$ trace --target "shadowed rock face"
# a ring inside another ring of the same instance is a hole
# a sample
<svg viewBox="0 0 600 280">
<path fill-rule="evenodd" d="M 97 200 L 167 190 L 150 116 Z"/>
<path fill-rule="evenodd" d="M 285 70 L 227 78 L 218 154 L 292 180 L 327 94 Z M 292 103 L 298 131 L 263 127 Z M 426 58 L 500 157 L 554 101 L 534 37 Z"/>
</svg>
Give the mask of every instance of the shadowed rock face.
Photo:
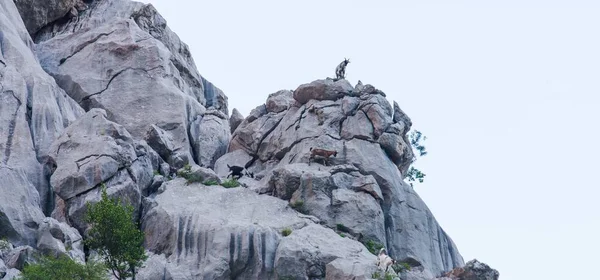
<svg viewBox="0 0 600 280">
<path fill-rule="evenodd" d="M 266 172 L 259 184 L 253 188 L 260 193 L 270 194 L 295 203 L 302 202 L 306 213 L 314 215 L 331 227 L 338 227 L 342 224 L 347 232 L 364 242 L 371 240 L 383 243 L 391 256 L 398 260 L 413 259 L 435 275 L 465 264 L 454 244 L 437 223 L 431 212 L 412 188 L 402 180 L 412 161 L 413 154 L 406 135 L 412 123 L 396 104 L 392 107 L 382 92 L 369 85 L 359 85 L 354 89 L 344 80 L 319 80 L 301 86 L 291 94 L 276 93 L 269 98 L 288 99 L 284 102 L 279 99 L 278 104 L 291 104 L 287 110 L 269 110 L 269 104 L 273 107 L 274 101 L 257 107 L 234 132 L 229 148 L 231 152 L 255 155 L 260 159 L 247 169 L 256 173 Z M 321 159 L 309 162 L 310 148 L 319 148 L 338 152 L 336 157 L 330 157 L 328 161 Z M 226 160 L 217 162 L 218 169 Z"/>
</svg>

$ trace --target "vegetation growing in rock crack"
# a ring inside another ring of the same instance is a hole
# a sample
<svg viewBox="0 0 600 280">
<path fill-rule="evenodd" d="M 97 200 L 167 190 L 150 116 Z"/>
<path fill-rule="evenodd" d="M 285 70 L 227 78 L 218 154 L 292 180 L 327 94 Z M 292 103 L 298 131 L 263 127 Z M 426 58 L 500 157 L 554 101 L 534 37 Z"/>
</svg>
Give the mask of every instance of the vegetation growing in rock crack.
<svg viewBox="0 0 600 280">
<path fill-rule="evenodd" d="M 10 244 L 6 237 L 2 237 L 1 239 L 0 237 L 0 250 L 5 250 L 10 248 Z"/>
<path fill-rule="evenodd" d="M 292 232 L 293 231 L 289 228 L 286 228 L 281 231 L 283 232 L 281 232 L 284 237 L 285 237 L 289 236 Z"/>
<path fill-rule="evenodd" d="M 234 188 L 240 186 L 240 183 L 235 179 L 231 179 L 224 181 L 221 185 L 226 188 Z"/>
<path fill-rule="evenodd" d="M 179 170 L 177 173 L 178 176 L 183 178 L 187 180 L 187 184 L 197 183 L 201 183 L 205 180 L 204 179 L 200 174 L 192 172 L 191 170 L 191 166 L 188 164 L 186 164 L 183 169 Z"/>
<path fill-rule="evenodd" d="M 411 268 L 411 267 L 408 263 L 402 262 L 400 263 L 396 263 L 392 265 L 392 267 L 396 273 L 401 273 L 403 271 L 412 269 Z"/>
<path fill-rule="evenodd" d="M 307 214 L 307 212 L 308 212 L 304 206 L 304 202 L 302 200 L 298 200 L 293 203 L 291 203 L 289 204 L 291 208 L 303 214 Z"/>
<path fill-rule="evenodd" d="M 371 278 L 379 280 L 392 280 L 394 279 L 394 275 L 388 272 L 387 272 L 384 274 L 378 271 L 375 271 L 371 276 Z"/>
<path fill-rule="evenodd" d="M 208 180 L 202 183 L 205 185 L 208 186 L 218 185 L 219 183 L 215 180 Z"/>
<path fill-rule="evenodd" d="M 29 264 L 25 266 L 19 279 L 22 280 L 108 280 L 106 268 L 102 263 L 92 260 L 88 260 L 86 264 L 81 264 L 65 256 L 59 256 L 58 258 L 51 256 L 42 256 L 35 264 Z"/>
<path fill-rule="evenodd" d="M 413 157 L 412 162 L 416 161 L 417 157 L 416 152 L 418 152 L 419 157 L 425 156 L 428 152 L 426 150 L 421 141 L 427 140 L 427 137 L 423 135 L 421 131 L 415 130 L 409 134 L 409 141 L 413 149 L 416 151 L 414 156 Z M 414 182 L 419 180 L 419 183 L 423 183 L 426 174 L 421 171 L 413 166 L 411 166 L 406 175 L 406 177 L 409 182 L 412 187 Z"/>
<path fill-rule="evenodd" d="M 378 254 L 380 249 L 384 247 L 383 244 L 377 242 L 369 239 L 362 243 L 366 246 L 365 247 L 373 254 L 376 255 Z"/>
<path fill-rule="evenodd" d="M 97 203 L 93 205 L 87 204 L 88 210 L 84 219 L 92 226 L 89 232 L 89 238 L 85 240 L 85 244 L 89 247 L 90 250 L 95 250 L 103 259 L 105 264 L 112 272 L 115 277 L 120 280 L 132 277 L 135 279 L 135 272 L 147 258 L 143 245 L 144 233 L 138 229 L 133 216 L 134 208 L 130 205 L 122 205 L 119 199 L 110 199 L 106 192 L 106 188 L 103 184 L 102 189 L 102 199 Z"/>
</svg>

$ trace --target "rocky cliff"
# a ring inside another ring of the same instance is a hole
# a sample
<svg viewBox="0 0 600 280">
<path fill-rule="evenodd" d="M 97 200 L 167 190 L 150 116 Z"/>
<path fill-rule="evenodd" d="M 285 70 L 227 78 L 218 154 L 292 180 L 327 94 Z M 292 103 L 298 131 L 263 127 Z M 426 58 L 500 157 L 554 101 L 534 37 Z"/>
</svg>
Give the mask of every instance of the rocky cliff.
<svg viewBox="0 0 600 280">
<path fill-rule="evenodd" d="M 346 81 L 320 80 L 298 86 L 297 90 L 275 92 L 245 118 L 235 108 L 230 118 L 225 94 L 199 74 L 187 46 L 169 28 L 153 6 L 125 0 L 14 0 L 0 0 L 0 179 L 0 279 L 11 279 L 27 264 L 35 261 L 35 253 L 65 255 L 82 262 L 85 258 L 82 242 L 89 226 L 84 221 L 85 205 L 100 200 L 100 186 L 106 185 L 109 196 L 122 198 L 133 205 L 145 236 L 145 246 L 150 256 L 137 279 L 369 279 L 377 273 L 374 255 L 366 248 L 381 244 L 393 258 L 412 267 L 398 276 L 404 279 L 432 279 L 442 275 L 456 279 L 489 279 L 471 277 L 477 269 L 466 268 L 458 249 L 414 190 L 402 180 L 414 157 L 406 135 L 413 124 L 397 103 L 389 104 L 384 93 L 369 85 L 351 85 Z M 240 178 L 241 188 L 225 188 L 218 185 L 229 173 L 227 165 L 246 166 L 247 176 Z M 208 180 L 189 184 L 171 171 L 184 167 Z M 314 149 L 337 151 L 329 160 L 309 158 Z M 481 273 L 495 279 L 497 273 Z"/>
</svg>

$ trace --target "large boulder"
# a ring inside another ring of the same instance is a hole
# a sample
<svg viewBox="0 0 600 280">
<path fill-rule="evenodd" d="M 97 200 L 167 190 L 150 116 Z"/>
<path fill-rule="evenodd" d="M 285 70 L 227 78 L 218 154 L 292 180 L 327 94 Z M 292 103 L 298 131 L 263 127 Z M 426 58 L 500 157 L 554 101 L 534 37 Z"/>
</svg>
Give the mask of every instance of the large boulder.
<svg viewBox="0 0 600 280">
<path fill-rule="evenodd" d="M 145 140 L 155 146 L 157 138 L 168 139 L 172 145 L 162 142 L 161 155 L 165 161 L 178 167 L 193 162 L 211 167 L 217 158 L 226 152 L 230 133 L 228 121 L 227 97 L 219 89 L 199 75 L 187 46 L 166 26 L 166 22 L 156 11 L 153 6 L 126 0 L 94 1 L 87 10 L 81 12 L 78 18 L 53 23 L 40 30 L 36 37 L 36 52 L 42 66 L 68 94 L 86 110 L 101 108 L 106 110 L 109 119 L 124 126 L 136 140 Z M 220 112 L 210 114 L 211 110 Z"/>
<path fill-rule="evenodd" d="M 0 179 L 0 232 L 0 236 L 6 237 L 15 244 L 35 246 L 35 237 L 38 225 L 43 218 L 45 213 L 49 214 L 52 209 L 52 197 L 48 180 L 50 171 L 43 168 L 42 163 L 50 145 L 83 111 L 55 82 L 39 65 L 32 51 L 33 44 L 13 1 L 0 1 L 0 45 L 2 50 L 0 54 Z"/>
<path fill-rule="evenodd" d="M 327 79 L 323 80 L 319 80 L 306 84 L 301 85 L 295 90 L 293 94 L 293 98 L 301 104 L 305 104 L 310 100 L 336 100 L 353 91 L 353 88 L 348 81 L 342 79 L 342 80 L 335 81 L 331 79 Z"/>
<path fill-rule="evenodd" d="M 376 271 L 375 258 L 363 245 L 350 239 L 341 237 L 331 229 L 326 229 L 320 226 L 312 224 L 301 229 L 293 231 L 288 237 L 282 239 L 276 253 L 275 260 L 276 265 L 275 269 L 278 279 L 324 279 L 327 275 L 327 279 L 354 279 L 351 277 L 358 277 L 364 279 Z M 349 278 L 341 278 L 342 274 L 352 276 Z M 346 267 L 346 269 L 339 271 L 340 267 Z M 329 271 L 328 268 L 335 269 L 335 271 Z"/>
<path fill-rule="evenodd" d="M 95 202 L 100 200 L 101 187 L 106 186 L 108 194 L 112 196 L 120 196 L 137 210 L 141 204 L 141 193 L 152 184 L 154 170 L 158 170 L 160 161 L 157 154 L 143 143 L 135 142 L 127 130 L 122 126 L 107 119 L 107 113 L 101 109 L 92 109 L 73 124 L 67 128 L 66 132 L 53 143 L 49 157 L 55 165 L 55 170 L 50 179 L 52 185 L 57 195 L 66 205 L 64 214 L 70 223 L 82 232 L 86 226 L 83 220 L 87 202 Z"/>
<path fill-rule="evenodd" d="M 232 111 L 229 121 L 230 128 L 230 132 L 233 134 L 236 128 L 243 122 L 244 118 L 242 114 L 236 109 L 234 108 Z"/>
<path fill-rule="evenodd" d="M 42 222 L 38 231 L 37 239 L 38 241 L 36 248 L 44 255 L 50 255 L 55 257 L 62 256 L 67 256 L 82 263 L 85 262 L 85 255 L 83 251 L 83 239 L 77 230 L 63 223 L 60 223 L 54 219 L 50 218 L 45 218 Z"/>
</svg>

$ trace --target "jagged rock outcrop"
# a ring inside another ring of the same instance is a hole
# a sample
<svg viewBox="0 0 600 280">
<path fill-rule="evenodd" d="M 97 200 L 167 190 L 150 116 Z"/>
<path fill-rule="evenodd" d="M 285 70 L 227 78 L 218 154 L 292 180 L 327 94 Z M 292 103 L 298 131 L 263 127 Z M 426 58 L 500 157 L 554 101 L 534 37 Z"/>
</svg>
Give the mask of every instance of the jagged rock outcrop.
<svg viewBox="0 0 600 280">
<path fill-rule="evenodd" d="M 230 132 L 233 134 L 236 128 L 243 122 L 244 118 L 240 112 L 236 109 L 234 108 L 230 117 L 229 122 L 230 128 Z"/>
<path fill-rule="evenodd" d="M 259 195 L 252 191 L 243 188 L 227 189 L 220 186 L 205 186 L 197 183 L 189 185 L 182 179 L 174 179 L 163 185 L 164 191 L 152 198 L 148 198 L 142 225 L 146 235 L 146 247 L 154 254 L 145 269 L 140 270 L 140 276 L 147 275 L 148 279 L 163 279 L 169 276 L 173 279 L 275 279 L 289 276 L 300 279 L 308 279 L 307 277 L 325 277 L 325 266 L 330 262 L 337 259 L 351 267 L 353 263 L 366 264 L 376 259 L 359 243 L 347 238 L 342 238 L 331 230 L 315 224 L 316 219 L 299 213 L 291 209 L 285 201 L 269 196 Z M 281 231 L 287 228 L 291 229 L 291 235 L 284 237 Z"/>
<path fill-rule="evenodd" d="M 456 268 L 449 272 L 445 274 L 443 278 L 437 278 L 440 280 L 499 280 L 499 273 L 497 270 L 493 269 L 486 264 L 475 259 L 468 262 L 464 267 Z"/>
<path fill-rule="evenodd" d="M 166 25 L 166 21 L 157 13 L 153 6 L 126 0 L 101 0 L 92 2 L 76 19 L 57 22 L 46 26 L 36 34 L 36 52 L 45 71 L 52 75 L 61 87 L 86 110 L 101 108 L 107 111 L 109 119 L 124 126 L 135 139 L 151 141 L 147 136 L 149 131 L 159 128 L 171 138 L 173 146 L 166 155 L 162 154 L 164 160 L 178 168 L 189 162 L 194 162 L 206 166 L 212 166 L 217 158 L 226 152 L 230 134 L 228 120 L 227 97 L 217 88 L 198 74 L 188 48 Z"/>
<path fill-rule="evenodd" d="M 35 246 L 38 227 L 44 216 L 44 212 L 49 213 L 52 209 L 50 187 L 48 181 L 49 171 L 43 168 L 43 160 L 52 141 L 62 133 L 67 126 L 83 113 L 82 109 L 58 87 L 52 78 L 43 71 L 32 52 L 33 44 L 13 1 L 2 0 L 0 4 L 0 145 L 0 201 L 0 235 L 16 245 L 28 245 Z"/>
<path fill-rule="evenodd" d="M 402 180 L 412 161 L 412 152 L 406 134 L 410 129 L 411 121 L 396 104 L 395 109 L 385 98 L 385 94 L 370 85 L 359 85 L 354 89 L 347 81 L 320 80 L 299 86 L 292 95 L 278 94 L 277 98 L 288 98 L 283 104 L 293 104 L 286 110 L 268 110 L 266 104 L 255 108 L 232 135 L 229 151 L 258 156 L 259 160 L 247 169 L 258 173 L 267 171 L 256 191 L 274 195 L 294 203 L 302 200 L 306 212 L 318 217 L 331 227 L 341 222 L 348 231 L 364 242 L 369 239 L 383 242 L 391 256 L 400 261 L 409 260 L 423 266 L 435 276 L 465 264 L 454 244 L 437 223 L 431 212 L 411 187 Z M 338 151 L 337 156 L 329 159 L 329 166 L 324 166 L 320 159 L 308 164 L 311 147 Z M 369 184 L 368 190 L 353 187 L 361 182 Z M 370 221 L 367 226 L 351 221 L 356 221 Z"/>
</svg>

